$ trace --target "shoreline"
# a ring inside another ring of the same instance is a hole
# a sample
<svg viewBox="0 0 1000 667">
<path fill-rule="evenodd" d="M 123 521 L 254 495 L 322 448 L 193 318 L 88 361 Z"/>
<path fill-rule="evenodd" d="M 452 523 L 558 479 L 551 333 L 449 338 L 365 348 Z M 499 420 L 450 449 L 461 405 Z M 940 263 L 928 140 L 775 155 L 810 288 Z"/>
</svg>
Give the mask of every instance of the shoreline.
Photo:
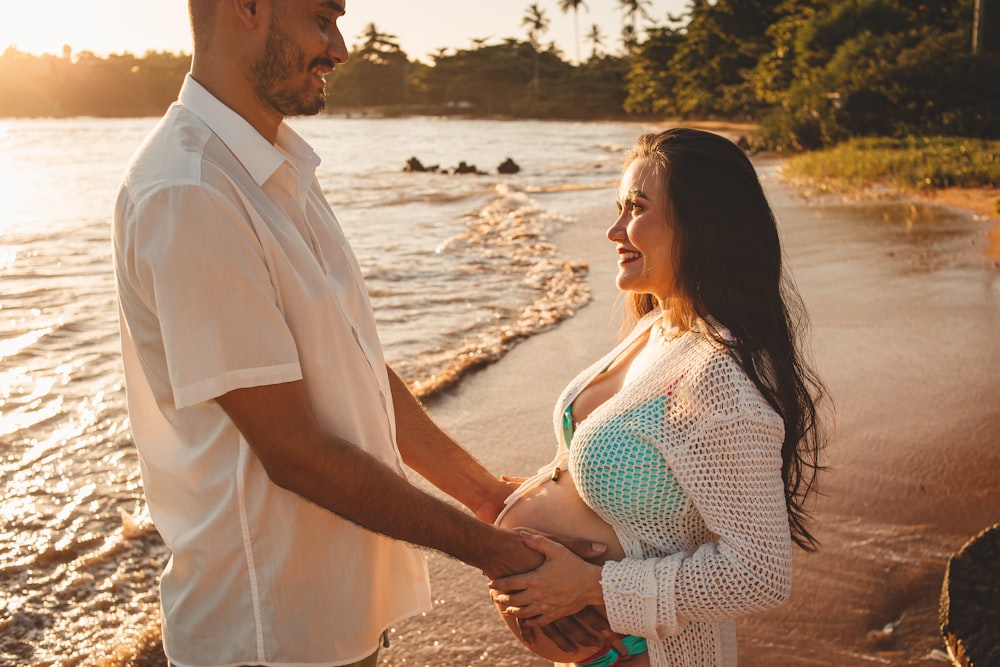
<svg viewBox="0 0 1000 667">
<path fill-rule="evenodd" d="M 988 235 L 989 243 L 986 253 L 988 257 L 1000 263 L 1000 188 L 963 188 L 951 187 L 947 188 L 909 193 L 911 197 L 933 205 L 951 207 L 971 212 L 993 222 L 993 226 Z"/>
<path fill-rule="evenodd" d="M 988 242 L 984 252 L 988 258 L 1000 262 L 1000 188 L 989 188 L 985 187 L 969 188 L 955 187 L 922 189 L 904 188 L 883 184 L 870 184 L 865 186 L 841 190 L 836 188 L 816 187 L 815 181 L 808 179 L 786 179 L 787 183 L 805 196 L 812 196 L 818 191 L 821 196 L 837 195 L 851 201 L 906 201 L 971 213 L 978 219 L 992 222 L 992 227 L 988 234 Z"/>
</svg>

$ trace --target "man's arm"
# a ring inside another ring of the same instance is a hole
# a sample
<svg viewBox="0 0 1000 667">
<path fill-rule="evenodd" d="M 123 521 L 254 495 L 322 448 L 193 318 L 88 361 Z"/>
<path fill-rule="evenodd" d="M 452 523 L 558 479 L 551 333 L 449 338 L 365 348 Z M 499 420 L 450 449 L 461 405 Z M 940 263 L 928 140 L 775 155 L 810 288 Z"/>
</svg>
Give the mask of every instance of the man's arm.
<svg viewBox="0 0 1000 667">
<path fill-rule="evenodd" d="M 387 366 L 392 393 L 397 429 L 397 442 L 404 461 L 410 467 L 441 490 L 460 502 L 485 521 L 492 523 L 502 508 L 505 499 L 515 488 L 494 476 L 435 423 L 396 373 Z"/>
<path fill-rule="evenodd" d="M 302 380 L 235 390 L 216 399 L 246 439 L 274 483 L 369 530 L 413 544 L 438 550 L 477 568 L 492 579 L 535 569 L 545 558 L 526 546 L 517 533 L 498 529 L 411 485 L 407 480 L 355 445 L 324 432 L 314 417 L 305 396 Z M 579 646 L 600 646 L 600 634 L 608 631 L 606 620 L 595 612 L 564 619 L 542 629 L 546 635 L 566 650 Z M 411 452 L 411 460 L 421 461 L 421 467 L 426 467 L 431 458 Z M 475 468 L 483 469 L 466 454 L 475 465 L 469 467 L 468 477 L 476 477 Z M 407 439 L 411 450 L 420 449 L 415 437 Z M 408 392 L 394 372 L 389 376 Z M 411 395 L 412 407 L 423 412 Z M 463 455 L 451 452 L 461 463 Z M 436 430 L 426 413 L 423 418 Z M 461 449 L 451 441 L 449 448 Z M 452 484 L 444 482 L 446 492 Z"/>
<path fill-rule="evenodd" d="M 457 508 L 418 489 L 381 462 L 354 445 L 323 431 L 308 406 L 302 381 L 234 390 L 216 399 L 234 422 L 258 457 L 274 483 L 367 529 L 397 539 L 441 551 L 479 569 L 492 578 L 533 569 L 543 561 L 541 555 L 526 547 L 515 533 L 494 528 Z"/>
</svg>

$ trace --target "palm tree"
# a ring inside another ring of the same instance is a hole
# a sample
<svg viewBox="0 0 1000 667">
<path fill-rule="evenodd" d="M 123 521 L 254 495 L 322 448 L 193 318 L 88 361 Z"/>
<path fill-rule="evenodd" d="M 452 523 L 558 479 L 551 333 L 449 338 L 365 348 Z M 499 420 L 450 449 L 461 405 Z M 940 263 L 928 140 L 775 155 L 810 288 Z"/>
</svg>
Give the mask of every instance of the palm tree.
<svg viewBox="0 0 1000 667">
<path fill-rule="evenodd" d="M 592 59 L 596 57 L 600 48 L 604 46 L 604 37 L 601 33 L 600 28 L 598 24 L 592 24 L 590 32 L 585 36 L 585 40 L 592 45 L 592 52 L 591 57 Z"/>
<path fill-rule="evenodd" d="M 623 11 L 623 24 L 625 16 L 629 17 L 631 21 L 631 32 L 623 25 L 623 35 L 630 36 L 633 43 L 638 40 L 638 28 L 637 23 L 639 15 L 648 20 L 650 17 L 647 7 L 651 5 L 651 0 L 619 0 L 619 6 Z M 626 49 L 629 49 L 627 42 Z"/>
<path fill-rule="evenodd" d="M 623 24 L 621 37 L 623 48 L 626 55 L 631 56 L 638 42 L 638 39 L 634 25 L 630 23 Z"/>
<path fill-rule="evenodd" d="M 360 58 L 379 64 L 386 62 L 386 57 L 390 54 L 400 53 L 400 48 L 397 36 L 380 32 L 375 23 L 369 23 L 364 29 L 359 43 L 354 45 L 355 50 Z"/>
<path fill-rule="evenodd" d="M 522 26 L 528 27 L 528 32 L 529 40 L 535 52 L 534 75 L 533 86 L 537 96 L 540 87 L 539 82 L 540 58 L 538 37 L 548 31 L 549 20 L 537 3 L 533 3 L 529 6 L 525 15 L 522 20 Z"/>
<path fill-rule="evenodd" d="M 574 14 L 574 27 L 576 54 L 576 63 L 580 64 L 580 44 L 578 18 L 579 7 L 582 5 L 589 12 L 589 8 L 583 0 L 560 0 L 560 8 L 564 14 L 572 10 Z"/>
<path fill-rule="evenodd" d="M 975 0 L 974 7 L 973 37 L 972 44 L 972 51 L 975 55 L 982 49 L 985 38 L 985 0 Z"/>
<path fill-rule="evenodd" d="M 522 20 L 521 25 L 527 27 L 529 40 L 533 46 L 537 49 L 539 44 L 538 37 L 548 31 L 549 24 L 549 20 L 545 15 L 544 11 L 539 7 L 537 3 L 532 3 L 528 8 L 526 13 Z"/>
</svg>

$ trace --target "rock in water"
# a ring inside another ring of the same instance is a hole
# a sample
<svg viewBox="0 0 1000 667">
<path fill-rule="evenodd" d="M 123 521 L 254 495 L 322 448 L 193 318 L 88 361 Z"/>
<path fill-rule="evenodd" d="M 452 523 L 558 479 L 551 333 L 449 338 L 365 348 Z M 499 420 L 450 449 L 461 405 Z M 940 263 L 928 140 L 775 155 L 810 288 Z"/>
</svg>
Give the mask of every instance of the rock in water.
<svg viewBox="0 0 1000 667">
<path fill-rule="evenodd" d="M 981 667 L 1000 666 L 1000 524 L 994 524 L 974 537 L 948 560 L 940 602 L 940 632 L 955 664 L 961 667 Z"/>
<path fill-rule="evenodd" d="M 512 160 L 509 156 L 505 161 L 498 166 L 498 173 L 505 174 L 517 174 L 520 170 L 520 166 Z"/>
<path fill-rule="evenodd" d="M 428 170 L 424 167 L 419 159 L 415 157 L 411 157 L 407 162 L 403 169 L 404 172 L 424 172 Z"/>
</svg>

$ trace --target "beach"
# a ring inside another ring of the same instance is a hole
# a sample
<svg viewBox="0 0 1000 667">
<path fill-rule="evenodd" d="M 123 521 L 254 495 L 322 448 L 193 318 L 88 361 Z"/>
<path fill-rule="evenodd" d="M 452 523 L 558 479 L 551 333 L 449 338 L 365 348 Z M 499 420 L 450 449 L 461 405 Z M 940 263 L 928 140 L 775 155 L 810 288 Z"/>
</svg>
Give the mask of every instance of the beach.
<svg viewBox="0 0 1000 667">
<path fill-rule="evenodd" d="M 814 197 L 781 181 L 781 158 L 759 155 L 753 159 L 774 207 L 791 272 L 811 317 L 810 353 L 836 405 L 836 430 L 827 448 L 813 511 L 818 553 L 796 552 L 793 594 L 787 605 L 739 621 L 740 665 L 943 665 L 937 626 L 938 598 L 947 557 L 981 529 L 1000 520 L 1000 246 L 996 215 L 980 200 L 841 196 Z M 330 162 L 321 180 L 364 267 L 389 358 L 422 362 L 414 374 L 433 384 L 445 360 L 481 350 L 469 371 L 424 401 L 434 418 L 496 474 L 525 475 L 547 462 L 556 450 L 551 408 L 566 383 L 616 342 L 621 304 L 614 283 L 617 256 L 603 234 L 615 215 L 613 199 L 621 148 L 641 128 L 616 124 L 490 123 L 404 119 L 377 121 L 315 120 L 305 126 L 326 154 L 348 155 Z M 23 167 L 20 197 L 7 198 L 9 228 L 0 237 L 0 263 L 7 286 L 1 367 L 10 388 L 2 418 L 5 527 L 0 554 L 0 666 L 163 667 L 158 628 L 156 581 L 167 551 L 143 515 L 141 481 L 125 415 L 106 224 L 120 169 L 152 119 L 125 124 L 94 120 L 24 122 L 6 136 L 25 134 L 25 155 L 40 154 L 27 139 L 62 147 L 76 137 L 80 159 L 38 162 L 44 178 Z M 512 638 L 488 598 L 484 576 L 459 562 L 429 552 L 434 610 L 391 627 L 381 666 L 546 665 Z M 452 164 L 487 134 L 497 139 L 489 163 L 511 153 L 527 169 L 515 179 L 401 174 L 399 168 L 410 153 Z M 568 283 L 577 301 L 562 304 L 533 284 L 537 264 Z M 512 251 L 468 242 L 482 229 L 510 240 Z M 446 143 L 453 152 L 440 158 L 431 152 Z M 398 137 L 421 137 L 417 149 Z M 716 127 L 734 138 L 743 129 Z M 373 218 L 383 233 L 368 233 Z M 380 136 L 379 152 L 367 144 Z"/>
<path fill-rule="evenodd" d="M 796 553 L 793 595 L 784 607 L 741 620 L 739 627 L 740 665 L 945 665 L 937 626 L 938 600 L 947 557 L 977 532 L 1000 519 L 1000 336 L 1000 269 L 985 253 L 995 220 L 909 199 L 869 202 L 842 199 L 804 200 L 775 177 L 777 164 L 759 164 L 782 230 L 790 265 L 811 316 L 814 360 L 836 404 L 836 431 L 827 449 L 813 526 L 822 546 L 816 554 Z M 550 410 L 564 384 L 616 339 L 619 300 L 614 285 L 614 257 L 602 235 L 613 211 L 596 200 L 573 212 L 581 220 L 554 239 L 565 252 L 589 264 L 593 301 L 559 326 L 528 340 L 428 405 L 435 418 L 497 473 L 522 474 L 547 461 L 555 449 Z M 487 600 L 484 577 L 458 562 L 430 554 L 435 611 L 397 626 L 381 665 L 544 665 L 512 639 Z M 802 224 L 787 228 L 792 215 Z"/>
</svg>

